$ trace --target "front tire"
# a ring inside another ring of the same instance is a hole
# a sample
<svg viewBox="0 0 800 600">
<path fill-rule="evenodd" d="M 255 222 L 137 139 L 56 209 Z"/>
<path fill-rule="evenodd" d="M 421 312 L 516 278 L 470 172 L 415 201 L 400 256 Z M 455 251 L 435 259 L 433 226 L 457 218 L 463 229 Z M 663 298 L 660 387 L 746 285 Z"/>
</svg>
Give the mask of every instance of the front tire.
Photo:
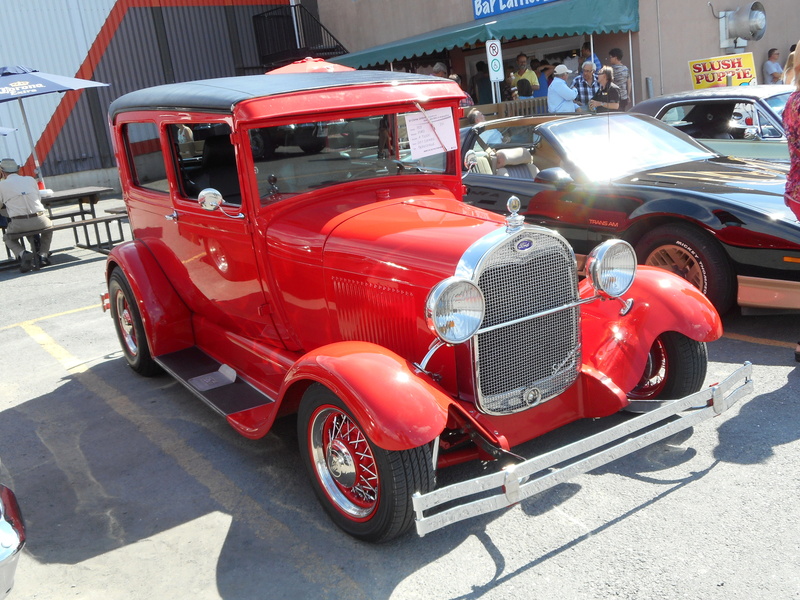
<svg viewBox="0 0 800 600">
<path fill-rule="evenodd" d="M 430 445 L 399 451 L 384 451 L 369 440 L 361 426 L 340 399 L 327 388 L 315 384 L 305 393 L 298 412 L 298 436 L 302 459 L 308 471 L 315 492 L 324 509 L 337 526 L 356 538 L 372 542 L 388 541 L 405 533 L 412 526 L 414 515 L 411 496 L 415 492 L 428 492 L 436 485 Z"/>
<path fill-rule="evenodd" d="M 706 343 L 696 341 L 676 332 L 665 332 L 655 340 L 650 350 L 644 372 L 638 384 L 628 395 L 629 400 L 664 400 L 681 398 L 696 392 L 701 389 L 706 376 L 708 359 Z"/>
<path fill-rule="evenodd" d="M 674 273 L 687 280 L 700 290 L 712 303 L 721 314 L 729 310 L 734 302 L 736 294 L 735 277 L 729 261 L 722 248 L 710 235 L 696 228 L 682 224 L 671 224 L 658 227 L 644 235 L 635 247 L 641 264 L 659 267 Z"/>
<path fill-rule="evenodd" d="M 142 320 L 135 297 L 125 276 L 117 266 L 113 270 L 109 279 L 109 297 L 111 314 L 124 355 L 129 366 L 140 375 L 149 377 L 160 373 L 162 369 L 152 358 L 149 348 Z"/>
</svg>

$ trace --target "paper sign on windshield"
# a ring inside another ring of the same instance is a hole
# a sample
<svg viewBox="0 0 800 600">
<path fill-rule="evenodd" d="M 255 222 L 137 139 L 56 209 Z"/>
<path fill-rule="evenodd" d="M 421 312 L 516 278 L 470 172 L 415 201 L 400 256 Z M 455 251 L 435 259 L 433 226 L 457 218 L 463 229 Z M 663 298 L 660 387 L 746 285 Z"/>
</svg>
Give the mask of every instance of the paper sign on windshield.
<svg viewBox="0 0 800 600">
<path fill-rule="evenodd" d="M 425 113 L 414 113 L 406 114 L 405 118 L 412 159 L 418 159 L 440 153 L 457 149 L 457 143 L 452 110 L 447 107 L 425 111 Z"/>
</svg>

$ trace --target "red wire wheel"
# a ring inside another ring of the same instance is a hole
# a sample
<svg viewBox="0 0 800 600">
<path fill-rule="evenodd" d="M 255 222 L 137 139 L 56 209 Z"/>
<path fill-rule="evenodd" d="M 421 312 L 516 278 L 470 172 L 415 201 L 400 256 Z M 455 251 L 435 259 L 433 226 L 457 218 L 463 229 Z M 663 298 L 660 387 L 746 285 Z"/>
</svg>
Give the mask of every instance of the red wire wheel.
<svg viewBox="0 0 800 600">
<path fill-rule="evenodd" d="M 414 492 L 426 493 L 435 487 L 435 471 L 432 461 L 431 443 L 419 447 L 392 451 L 381 448 L 371 441 L 366 431 L 342 400 L 329 389 L 316 383 L 305 392 L 298 411 L 298 436 L 302 458 L 310 477 L 313 488 L 322 506 L 336 525 L 349 534 L 365 541 L 378 542 L 387 541 L 405 533 L 414 523 L 412 498 Z"/>
<path fill-rule="evenodd" d="M 642 376 L 636 387 L 628 393 L 628 400 L 664 400 L 681 398 L 700 390 L 706 377 L 708 357 L 705 343 L 694 340 L 676 332 L 665 332 L 656 338 L 650 349 Z"/>
<path fill-rule="evenodd" d="M 628 394 L 628 399 L 641 400 L 649 400 L 658 398 L 666 385 L 667 380 L 666 376 L 669 369 L 669 364 L 667 355 L 663 340 L 659 337 L 657 338 L 649 351 L 645 368 L 643 375 L 636 387 Z"/>
<path fill-rule="evenodd" d="M 364 521 L 372 515 L 379 501 L 379 479 L 377 465 L 372 451 L 364 434 L 350 416 L 336 406 L 324 405 L 314 410 L 308 430 L 309 436 L 308 442 L 309 450 L 319 483 L 334 506 L 347 517 L 356 521 Z"/>
</svg>

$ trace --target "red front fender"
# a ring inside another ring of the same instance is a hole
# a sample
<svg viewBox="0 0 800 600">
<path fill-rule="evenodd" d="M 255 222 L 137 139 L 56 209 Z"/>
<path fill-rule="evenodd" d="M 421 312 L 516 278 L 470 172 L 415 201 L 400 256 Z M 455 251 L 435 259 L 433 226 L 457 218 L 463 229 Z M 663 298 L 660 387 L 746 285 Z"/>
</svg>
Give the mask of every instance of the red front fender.
<svg viewBox="0 0 800 600">
<path fill-rule="evenodd" d="M 365 342 L 339 342 L 318 348 L 299 359 L 288 372 L 280 396 L 295 383 L 310 380 L 323 384 L 336 394 L 346 404 L 372 441 L 384 450 L 403 450 L 421 446 L 435 439 L 445 427 L 449 406 L 453 401 L 449 395 L 402 357 L 380 346 Z"/>
<path fill-rule="evenodd" d="M 149 249 L 138 240 L 116 246 L 109 255 L 106 268 L 106 282 L 115 267 L 119 267 L 129 282 L 141 315 L 151 355 L 156 356 L 183 349 L 195 345 L 190 312 L 175 290 Z"/>
<path fill-rule="evenodd" d="M 669 331 L 675 331 L 697 341 L 713 341 L 722 336 L 722 322 L 715 308 L 701 292 L 682 278 L 655 267 L 638 266 L 635 282 L 624 298 L 634 300 L 631 310 L 624 316 L 620 316 L 621 302 L 616 300 L 596 301 L 582 306 L 582 334 L 584 362 L 608 376 L 626 393 L 635 387 L 644 371 L 649 350 L 659 334 Z M 590 284 L 585 279 L 580 285 L 581 297 L 593 295 Z"/>
</svg>

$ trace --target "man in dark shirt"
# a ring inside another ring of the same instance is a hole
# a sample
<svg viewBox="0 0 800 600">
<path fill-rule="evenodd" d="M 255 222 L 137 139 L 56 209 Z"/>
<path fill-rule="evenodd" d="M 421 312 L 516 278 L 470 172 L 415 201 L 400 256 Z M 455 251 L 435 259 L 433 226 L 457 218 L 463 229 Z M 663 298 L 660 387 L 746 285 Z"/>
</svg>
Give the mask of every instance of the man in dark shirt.
<svg viewBox="0 0 800 600">
<path fill-rule="evenodd" d="M 598 81 L 600 88 L 590 101 L 589 104 L 590 109 L 598 113 L 616 111 L 619 109 L 620 97 L 620 91 L 618 86 L 613 83 L 613 69 L 609 66 L 603 66 L 598 73 Z"/>
</svg>

